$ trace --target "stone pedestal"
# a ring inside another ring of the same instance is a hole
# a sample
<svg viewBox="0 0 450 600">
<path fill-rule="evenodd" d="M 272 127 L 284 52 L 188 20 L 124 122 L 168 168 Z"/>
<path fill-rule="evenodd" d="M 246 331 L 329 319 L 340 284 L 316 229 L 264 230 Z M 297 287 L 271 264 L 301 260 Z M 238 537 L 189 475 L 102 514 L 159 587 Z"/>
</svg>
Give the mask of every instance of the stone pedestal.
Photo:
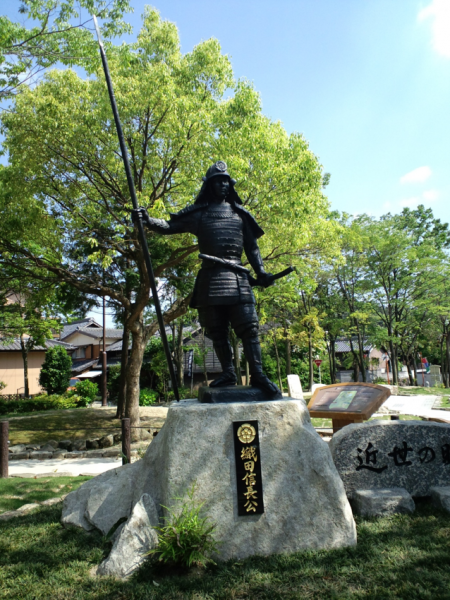
<svg viewBox="0 0 450 600">
<path fill-rule="evenodd" d="M 215 538 L 220 542 L 218 560 L 240 559 L 253 555 L 266 555 L 310 549 L 336 548 L 356 544 L 356 531 L 351 509 L 328 447 L 311 425 L 308 411 L 303 401 L 285 399 L 272 402 L 253 402 L 225 404 L 203 404 L 193 400 L 175 402 L 170 406 L 165 424 L 142 460 L 98 476 L 67 496 L 64 506 L 62 521 L 64 525 L 77 525 L 86 529 L 98 528 L 106 534 L 123 516 L 134 518 L 135 508 L 146 493 L 155 509 L 147 511 L 148 526 L 155 527 L 163 515 L 162 505 L 172 506 L 176 497 L 183 497 L 196 481 L 196 499 L 204 503 L 203 512 L 216 523 Z M 238 516 L 236 466 L 232 423 L 237 421 L 258 421 L 260 460 L 265 513 Z M 139 563 L 135 553 L 142 555 L 145 548 L 135 544 L 129 549 L 135 558 L 126 557 L 125 546 L 119 533 L 108 561 L 110 565 L 122 564 L 119 553 L 136 567 Z M 118 573 L 105 567 L 105 560 L 101 573 Z M 141 536 L 143 546 L 149 543 L 150 536 Z M 130 527 L 125 526 L 122 531 L 130 535 Z"/>
</svg>

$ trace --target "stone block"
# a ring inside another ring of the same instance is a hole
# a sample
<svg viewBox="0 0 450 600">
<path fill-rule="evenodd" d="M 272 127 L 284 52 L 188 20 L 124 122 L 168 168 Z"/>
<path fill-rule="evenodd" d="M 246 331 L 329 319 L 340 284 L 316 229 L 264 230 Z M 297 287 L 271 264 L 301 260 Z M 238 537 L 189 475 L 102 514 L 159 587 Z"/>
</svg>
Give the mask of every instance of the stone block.
<svg viewBox="0 0 450 600">
<path fill-rule="evenodd" d="M 106 458 L 107 457 L 117 457 L 121 455 L 121 450 L 113 448 L 103 451 L 102 456 Z"/>
<path fill-rule="evenodd" d="M 17 453 L 24 453 L 26 450 L 26 445 L 22 444 L 15 444 L 17 445 L 9 446 L 9 452 L 12 453 L 16 454 Z"/>
<path fill-rule="evenodd" d="M 348 496 L 352 498 L 355 490 L 400 487 L 404 488 L 414 497 L 429 496 L 431 487 L 450 485 L 450 425 L 432 422 L 412 421 L 402 421 L 374 421 L 361 424 L 351 424 L 334 434 L 330 444 L 330 448 L 335 465 L 343 481 Z"/>
<path fill-rule="evenodd" d="M 76 440 L 72 443 L 71 452 L 78 451 L 84 451 L 87 449 L 86 440 Z"/>
<path fill-rule="evenodd" d="M 48 459 L 52 458 L 53 454 L 52 452 L 38 451 L 34 451 L 30 453 L 29 458 L 32 459 L 40 459 L 38 460 Z"/>
<path fill-rule="evenodd" d="M 66 452 L 64 456 L 65 459 L 82 458 L 84 458 L 89 455 L 85 452 L 79 451 L 73 451 L 71 452 Z"/>
<path fill-rule="evenodd" d="M 158 526 L 159 520 L 158 512 L 154 502 L 148 494 L 144 494 L 135 505 L 129 519 L 121 528 L 115 539 L 110 555 L 99 565 L 97 575 L 108 575 L 123 578 L 130 576 L 146 559 L 146 553 L 158 545 L 158 535 L 154 527 Z"/>
<path fill-rule="evenodd" d="M 288 392 L 290 397 L 295 399 L 299 399 L 303 400 L 304 399 L 302 387 L 300 379 L 298 375 L 294 374 L 287 375 Z"/>
<path fill-rule="evenodd" d="M 91 480 L 67 496 L 64 504 L 63 523 L 95 526 L 105 535 L 122 516 L 129 517 L 144 494 L 148 494 L 155 504 L 159 519 L 165 515 L 163 506 L 174 507 L 174 498 L 183 497 L 196 484 L 195 499 L 203 504 L 202 512 L 216 524 L 215 537 L 220 544 L 219 554 L 212 558 L 221 560 L 240 559 L 256 554 L 265 555 L 294 552 L 309 549 L 339 548 L 356 544 L 356 530 L 351 509 L 341 480 L 333 463 L 328 446 L 312 427 L 305 403 L 300 400 L 287 400 L 217 404 L 205 404 L 190 400 L 172 403 L 161 431 L 149 446 L 143 459 L 108 472 Z M 259 425 L 261 472 L 265 511 L 261 514 L 238 516 L 238 504 L 233 425 L 233 421 L 257 420 Z M 133 550 L 127 560 L 133 561 Z"/>
<path fill-rule="evenodd" d="M 403 488 L 376 488 L 378 489 L 355 490 L 351 503 L 355 514 L 365 517 L 385 516 L 397 513 L 405 513 L 412 514 L 415 509 L 415 504 L 410 494 Z"/>
<path fill-rule="evenodd" d="M 72 440 L 62 440 L 58 442 L 58 448 L 60 448 L 64 450 L 68 450 L 72 443 Z"/>
<path fill-rule="evenodd" d="M 91 440 L 86 440 L 86 449 L 89 450 L 96 450 L 100 448 L 98 439 L 93 439 Z"/>
<path fill-rule="evenodd" d="M 54 452 L 53 453 L 52 458 L 55 459 L 64 459 L 65 457 L 66 451 L 62 450 L 58 450 Z"/>
<path fill-rule="evenodd" d="M 432 501 L 434 505 L 449 512 L 450 512 L 450 486 L 440 487 L 435 486 L 430 489 Z"/>
<path fill-rule="evenodd" d="M 99 449 L 101 450 L 95 450 L 87 451 L 86 453 L 86 457 L 91 458 L 99 458 L 103 456 L 104 450 L 103 450 Z"/>
<path fill-rule="evenodd" d="M 103 437 L 99 439 L 99 447 L 102 448 L 108 448 L 112 446 L 113 446 L 114 442 L 113 435 L 106 435 L 108 436 L 103 436 Z"/>
<path fill-rule="evenodd" d="M 38 451 L 40 448 L 40 446 L 36 444 L 32 444 L 34 445 L 26 445 L 26 450 L 30 451 Z"/>
<path fill-rule="evenodd" d="M 9 460 L 25 460 L 29 458 L 30 457 L 30 453 L 28 452 L 16 452 L 14 453 L 10 453 L 9 456 Z"/>
<path fill-rule="evenodd" d="M 120 433 L 116 433 L 118 434 L 113 434 L 113 437 L 114 445 L 119 444 L 122 440 L 122 434 Z"/>
<path fill-rule="evenodd" d="M 39 451 L 42 452 L 49 452 L 53 453 L 55 451 L 56 447 L 53 447 L 53 445 L 47 443 L 40 447 Z"/>
</svg>

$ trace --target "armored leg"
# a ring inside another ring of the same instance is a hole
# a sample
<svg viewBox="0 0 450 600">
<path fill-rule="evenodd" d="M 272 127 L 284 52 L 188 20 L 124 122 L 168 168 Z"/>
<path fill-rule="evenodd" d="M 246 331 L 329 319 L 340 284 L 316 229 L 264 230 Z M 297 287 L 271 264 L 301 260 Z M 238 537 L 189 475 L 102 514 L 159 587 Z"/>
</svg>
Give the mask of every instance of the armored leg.
<svg viewBox="0 0 450 600">
<path fill-rule="evenodd" d="M 250 304 L 238 305 L 231 313 L 231 323 L 236 333 L 242 340 L 245 355 L 249 365 L 250 379 L 250 385 L 262 389 L 273 399 L 282 398 L 282 395 L 278 387 L 263 373 L 260 342 L 258 332 L 258 321 L 254 305 Z"/>
<path fill-rule="evenodd" d="M 222 368 L 222 374 L 211 382 L 210 387 L 221 387 L 225 386 L 236 385 L 237 379 L 233 363 L 231 346 L 229 340 L 229 320 L 227 314 L 226 307 L 216 307 L 212 306 L 198 309 L 200 325 L 205 328 L 206 335 L 213 341 L 213 346 Z"/>
</svg>

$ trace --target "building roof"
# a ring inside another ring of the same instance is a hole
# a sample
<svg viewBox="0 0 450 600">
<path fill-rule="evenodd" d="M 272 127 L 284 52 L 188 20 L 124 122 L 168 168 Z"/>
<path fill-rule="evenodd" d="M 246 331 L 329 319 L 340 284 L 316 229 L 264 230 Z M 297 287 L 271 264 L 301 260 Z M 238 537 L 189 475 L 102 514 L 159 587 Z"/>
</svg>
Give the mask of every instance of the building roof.
<svg viewBox="0 0 450 600">
<path fill-rule="evenodd" d="M 98 339 L 103 337 L 103 327 L 92 318 L 87 318 L 64 325 L 60 335 L 61 340 L 65 339 L 75 333 L 80 333 Z M 123 329 L 107 328 L 106 327 L 105 334 L 106 338 L 121 339 L 123 335 Z"/>
<path fill-rule="evenodd" d="M 123 343 L 122 339 L 121 339 L 116 342 L 115 342 L 108 347 L 106 348 L 106 352 L 112 352 L 121 351 L 122 349 Z"/>
<path fill-rule="evenodd" d="M 73 333 L 81 328 L 89 327 L 96 328 L 101 328 L 101 325 L 97 323 L 94 319 L 90 318 L 86 318 L 80 320 L 74 321 L 68 324 L 63 324 L 63 328 L 60 334 L 60 339 L 64 339 Z"/>
<path fill-rule="evenodd" d="M 87 369 L 88 369 L 96 365 L 98 361 L 98 359 L 87 359 L 83 360 L 78 360 L 72 364 L 72 373 L 77 373 L 75 374 L 81 373 Z"/>
<path fill-rule="evenodd" d="M 71 351 L 76 350 L 77 347 L 59 340 L 53 340 L 47 339 L 44 346 L 40 345 L 34 347 L 30 352 L 37 351 L 44 351 L 51 347 L 59 346 L 64 347 L 67 351 Z M 0 351 L 21 351 L 20 338 L 15 338 L 17 339 L 10 340 L 4 343 L 0 342 Z"/>
<path fill-rule="evenodd" d="M 350 342 L 348 338 L 343 338 L 336 340 L 335 347 L 335 352 L 340 353 L 351 352 Z M 373 348 L 373 344 L 370 344 L 366 339 L 364 342 L 364 348 L 363 346 L 364 351 L 370 352 Z M 357 347 L 357 338 L 352 338 L 353 345 L 355 350 Z"/>
<path fill-rule="evenodd" d="M 208 351 L 205 358 L 206 368 L 207 373 L 222 373 L 222 368 L 213 347 L 212 340 L 204 336 L 200 327 L 197 331 L 192 332 L 190 336 L 183 339 L 183 346 L 193 347 L 197 346 L 201 349 L 205 348 Z M 187 373 L 189 369 L 189 351 L 184 351 L 184 361 L 183 359 L 185 373 Z M 193 373 L 204 373 L 203 365 L 199 366 L 193 362 Z"/>
</svg>

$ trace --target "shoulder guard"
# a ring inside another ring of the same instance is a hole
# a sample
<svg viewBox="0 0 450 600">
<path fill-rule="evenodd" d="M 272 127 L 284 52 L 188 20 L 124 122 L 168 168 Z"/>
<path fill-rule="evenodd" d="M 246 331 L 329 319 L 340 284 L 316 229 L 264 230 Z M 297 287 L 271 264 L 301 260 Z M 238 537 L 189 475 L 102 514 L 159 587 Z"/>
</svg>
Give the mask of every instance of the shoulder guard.
<svg viewBox="0 0 450 600">
<path fill-rule="evenodd" d="M 184 208 L 177 213 L 170 213 L 170 217 L 175 220 L 182 217 L 186 215 L 200 210 L 204 208 L 207 208 L 207 204 L 192 204 L 194 205 L 189 205 Z"/>
<path fill-rule="evenodd" d="M 257 239 L 264 235 L 264 231 L 258 224 L 255 219 L 248 210 L 239 205 L 235 204 L 234 207 L 237 213 L 241 215 L 244 219 Z"/>
</svg>

